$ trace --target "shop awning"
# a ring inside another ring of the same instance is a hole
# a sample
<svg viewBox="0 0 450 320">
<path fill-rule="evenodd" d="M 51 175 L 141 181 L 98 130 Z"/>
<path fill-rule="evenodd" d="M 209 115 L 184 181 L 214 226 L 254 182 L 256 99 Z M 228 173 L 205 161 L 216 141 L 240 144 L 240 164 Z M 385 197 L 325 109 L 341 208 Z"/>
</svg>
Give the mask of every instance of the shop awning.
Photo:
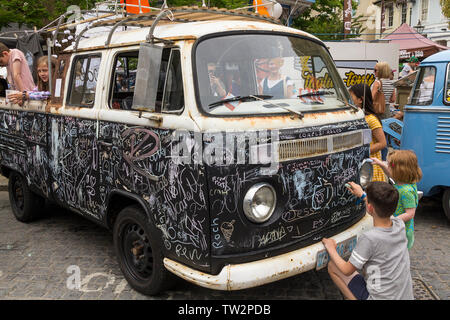
<svg viewBox="0 0 450 320">
<path fill-rule="evenodd" d="M 450 48 L 438 44 L 425 37 L 418 33 L 415 29 L 408 25 L 409 24 L 404 23 L 393 32 L 382 39 L 385 40 L 390 40 L 390 42 L 398 43 L 399 47 L 400 59 L 407 59 L 412 56 L 415 56 L 420 59 L 425 58 L 433 54 L 443 50 L 448 50 Z"/>
</svg>

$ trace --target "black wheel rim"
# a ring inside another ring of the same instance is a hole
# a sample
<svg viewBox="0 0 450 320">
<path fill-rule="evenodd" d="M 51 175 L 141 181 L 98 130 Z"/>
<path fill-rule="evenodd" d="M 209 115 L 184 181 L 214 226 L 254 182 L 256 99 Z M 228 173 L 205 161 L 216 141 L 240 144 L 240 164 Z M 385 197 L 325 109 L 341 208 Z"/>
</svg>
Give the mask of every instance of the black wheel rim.
<svg viewBox="0 0 450 320">
<path fill-rule="evenodd" d="M 19 211 L 23 211 L 24 207 L 24 187 L 22 181 L 23 180 L 18 177 L 14 177 L 13 180 L 13 186 L 12 190 L 14 202 L 14 204 Z"/>
<path fill-rule="evenodd" d="M 138 281 L 145 281 L 151 278 L 153 271 L 153 255 L 148 236 L 143 227 L 135 221 L 124 224 L 121 230 L 120 245 L 121 254 L 124 259 L 125 265 L 130 275 Z"/>
</svg>

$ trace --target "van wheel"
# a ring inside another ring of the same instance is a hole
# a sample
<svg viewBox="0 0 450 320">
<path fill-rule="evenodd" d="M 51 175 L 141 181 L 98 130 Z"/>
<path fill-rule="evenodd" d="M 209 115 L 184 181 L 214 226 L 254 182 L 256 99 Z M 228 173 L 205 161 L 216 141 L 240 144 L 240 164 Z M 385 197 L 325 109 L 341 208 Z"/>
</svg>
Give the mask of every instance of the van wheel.
<svg viewBox="0 0 450 320">
<path fill-rule="evenodd" d="M 162 251 L 155 236 L 157 232 L 147 220 L 145 215 L 141 208 L 133 205 L 125 208 L 119 214 L 114 226 L 113 232 L 114 244 L 119 265 L 130 286 L 139 292 L 146 295 L 155 295 L 164 290 L 169 288 L 173 283 L 174 277 L 171 273 L 167 271 L 163 264 L 163 256 Z"/>
<path fill-rule="evenodd" d="M 443 195 L 442 202 L 445 214 L 448 220 L 450 220 L 450 188 L 446 188 Z"/>
<path fill-rule="evenodd" d="M 32 192 L 29 188 L 23 176 L 16 172 L 11 172 L 9 179 L 8 185 L 9 197 L 12 210 L 15 217 L 18 221 L 25 222 L 30 222 L 34 220 L 40 216 L 40 211 L 45 204 L 45 200 L 41 197 Z"/>
</svg>

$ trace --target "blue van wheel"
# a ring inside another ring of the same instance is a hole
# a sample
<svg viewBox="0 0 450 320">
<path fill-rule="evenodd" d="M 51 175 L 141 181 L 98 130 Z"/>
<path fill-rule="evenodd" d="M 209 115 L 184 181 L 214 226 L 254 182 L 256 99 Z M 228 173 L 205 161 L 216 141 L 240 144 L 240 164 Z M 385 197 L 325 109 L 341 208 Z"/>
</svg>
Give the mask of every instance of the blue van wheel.
<svg viewBox="0 0 450 320">
<path fill-rule="evenodd" d="M 443 197 L 442 200 L 443 208 L 446 216 L 449 221 L 450 219 L 450 188 L 446 188 L 444 191 Z"/>
</svg>

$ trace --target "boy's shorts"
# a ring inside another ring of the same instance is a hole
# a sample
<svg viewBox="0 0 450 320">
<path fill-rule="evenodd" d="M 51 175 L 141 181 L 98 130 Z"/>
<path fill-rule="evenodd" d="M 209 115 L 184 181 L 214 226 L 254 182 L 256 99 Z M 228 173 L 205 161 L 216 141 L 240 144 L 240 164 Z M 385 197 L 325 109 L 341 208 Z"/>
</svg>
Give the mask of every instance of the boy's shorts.
<svg viewBox="0 0 450 320">
<path fill-rule="evenodd" d="M 348 284 L 348 287 L 354 296 L 359 300 L 367 300 L 369 294 L 366 287 L 366 283 L 363 277 L 359 273 L 352 278 Z"/>
</svg>

